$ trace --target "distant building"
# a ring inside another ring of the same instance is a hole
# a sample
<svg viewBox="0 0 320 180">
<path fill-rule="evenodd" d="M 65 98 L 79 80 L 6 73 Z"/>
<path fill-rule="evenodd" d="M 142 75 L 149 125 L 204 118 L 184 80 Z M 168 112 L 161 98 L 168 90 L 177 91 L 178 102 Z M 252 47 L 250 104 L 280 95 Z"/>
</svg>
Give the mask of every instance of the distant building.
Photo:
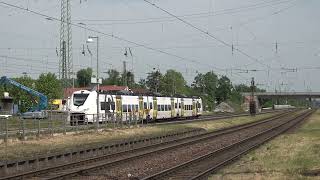
<svg viewBox="0 0 320 180">
<path fill-rule="evenodd" d="M 10 115 L 15 113 L 15 107 L 13 102 L 13 98 L 9 96 L 9 93 L 5 92 L 4 95 L 4 97 L 0 99 L 0 114 L 10 114 Z"/>
</svg>

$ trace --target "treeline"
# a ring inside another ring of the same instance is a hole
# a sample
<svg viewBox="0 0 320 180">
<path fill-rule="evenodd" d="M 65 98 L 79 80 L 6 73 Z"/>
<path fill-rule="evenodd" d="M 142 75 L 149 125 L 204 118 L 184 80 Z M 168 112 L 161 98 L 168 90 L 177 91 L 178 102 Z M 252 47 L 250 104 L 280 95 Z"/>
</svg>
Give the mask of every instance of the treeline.
<svg viewBox="0 0 320 180">
<path fill-rule="evenodd" d="M 164 74 L 156 70 L 149 72 L 145 79 L 141 79 L 136 83 L 134 75 L 132 72 L 121 73 L 114 69 L 112 69 L 107 72 L 107 78 L 103 78 L 102 85 L 116 85 L 123 86 L 125 85 L 132 89 L 139 88 L 147 89 L 150 91 L 159 93 L 163 95 L 172 96 L 176 95 L 197 96 L 201 97 L 203 100 L 204 106 L 208 111 L 213 110 L 214 106 L 224 101 L 229 101 L 241 105 L 242 99 L 240 92 L 250 92 L 250 87 L 243 84 L 237 85 L 233 85 L 229 78 L 225 76 L 218 77 L 213 71 L 197 74 L 191 85 L 188 85 L 185 79 L 181 73 L 171 69 L 166 71 Z M 49 73 L 41 74 L 38 79 L 33 79 L 28 76 L 24 76 L 12 79 L 24 85 L 42 93 L 48 96 L 48 99 L 59 99 L 63 98 L 63 82 L 60 81 L 55 74 Z M 1 97 L 4 91 L 8 91 L 14 99 L 15 104 L 18 104 L 21 112 L 25 112 L 37 103 L 37 98 L 31 96 L 25 92 L 13 86 L 0 86 Z M 91 68 L 79 70 L 76 75 L 76 79 L 67 81 L 67 86 L 84 87 L 90 86 L 91 78 L 94 76 Z M 264 90 L 258 89 L 256 91 L 262 91 Z"/>
</svg>

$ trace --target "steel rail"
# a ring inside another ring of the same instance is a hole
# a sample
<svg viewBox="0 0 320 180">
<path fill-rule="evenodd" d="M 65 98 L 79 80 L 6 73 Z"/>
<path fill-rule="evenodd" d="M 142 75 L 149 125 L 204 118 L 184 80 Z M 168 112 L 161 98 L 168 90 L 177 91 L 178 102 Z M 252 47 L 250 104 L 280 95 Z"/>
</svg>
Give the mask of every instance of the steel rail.
<svg viewBox="0 0 320 180">
<path fill-rule="evenodd" d="M 143 180 L 160 179 L 166 179 L 170 178 L 179 179 L 179 170 L 182 173 L 188 170 L 188 168 L 194 172 L 198 172 L 194 170 L 199 166 L 202 168 L 201 165 L 206 163 L 210 164 L 210 161 L 212 161 L 212 158 L 219 157 L 219 154 L 225 153 L 229 150 L 233 148 L 238 148 L 242 146 L 243 147 L 245 142 L 246 143 L 258 138 L 282 127 L 296 120 L 298 120 L 287 128 L 279 131 L 274 134 L 270 135 L 270 137 L 259 142 L 240 152 L 217 164 L 208 165 L 206 169 L 200 173 L 196 174 L 195 176 L 187 177 L 184 176 L 184 178 L 191 179 L 202 179 L 215 170 L 223 166 L 244 154 L 264 143 L 294 126 L 307 117 L 313 113 L 313 111 L 308 111 L 297 115 L 296 117 L 290 118 L 284 122 L 272 128 L 256 134 L 227 146 L 206 154 L 202 156 L 195 158 L 187 162 L 178 165 L 160 172 L 150 176 L 143 178 Z"/>
</svg>

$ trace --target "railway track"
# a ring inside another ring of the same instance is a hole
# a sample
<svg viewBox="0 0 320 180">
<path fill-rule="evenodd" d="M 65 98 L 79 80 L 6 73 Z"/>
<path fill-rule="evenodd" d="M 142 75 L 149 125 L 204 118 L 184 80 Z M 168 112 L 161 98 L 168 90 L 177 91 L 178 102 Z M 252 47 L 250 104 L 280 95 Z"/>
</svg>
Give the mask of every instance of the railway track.
<svg viewBox="0 0 320 180">
<path fill-rule="evenodd" d="M 251 115 L 247 112 L 244 113 L 220 113 L 212 115 L 204 115 L 199 118 L 187 119 L 183 119 L 173 120 L 161 122 L 155 122 L 152 124 L 159 125 L 176 124 L 185 124 L 194 122 L 205 121 L 219 120 L 222 119 L 238 117 L 249 116 Z M 258 114 L 265 114 L 281 112 L 287 111 L 289 110 L 274 110 L 270 111 L 265 111 Z"/>
<path fill-rule="evenodd" d="M 21 179 L 25 178 L 42 179 L 64 179 L 81 174 L 85 174 L 91 171 L 95 171 L 106 167 L 112 167 L 117 166 L 131 160 L 142 158 L 146 156 L 182 147 L 203 141 L 207 141 L 213 138 L 217 138 L 224 135 L 244 129 L 267 123 L 279 118 L 287 116 L 291 113 L 286 111 L 279 116 L 275 116 L 271 118 L 234 127 L 227 128 L 213 132 L 201 134 L 201 135 L 175 140 L 169 142 L 161 143 L 144 147 L 133 149 L 127 151 L 109 155 L 93 158 L 75 163 L 71 163 L 63 165 L 25 173 L 20 174 L 0 179 Z"/>
<path fill-rule="evenodd" d="M 251 115 L 247 112 L 243 113 L 219 113 L 211 115 L 203 115 L 198 118 L 184 119 L 166 120 L 162 120 L 158 122 L 149 122 L 146 124 L 153 125 L 158 125 L 179 124 L 183 124 L 190 123 L 198 121 L 205 121 L 218 120 L 228 118 L 238 117 L 245 116 L 249 116 Z M 35 126 L 33 129 L 29 129 L 21 130 L 23 129 L 16 130 L 10 129 L 6 132 L 5 131 L 4 129 L 0 130 L 0 137 L 5 137 L 7 132 L 7 137 L 13 137 L 24 132 L 26 134 L 36 134 L 34 135 L 41 134 L 49 134 L 55 132 L 53 131 L 63 132 L 65 132 L 64 131 L 63 127 L 55 128 L 41 128 L 39 131 Z M 274 113 L 283 111 L 285 110 L 273 110 L 269 111 L 265 111 L 258 114 L 263 114 Z M 64 128 L 68 129 L 65 131 L 70 131 L 70 129 L 74 129 L 74 126 L 69 125 Z M 86 125 L 78 125 L 81 131 L 81 128 L 86 128 Z M 0 119 L 0 124 L 3 123 Z"/>
<path fill-rule="evenodd" d="M 304 113 L 300 114 L 292 119 L 290 118 L 281 123 L 274 127 L 252 135 L 249 137 L 240 140 L 222 148 L 216 150 L 208 153 L 199 157 L 194 158 L 189 161 L 167 169 L 158 173 L 154 174 L 143 179 L 143 180 L 160 179 L 176 179 L 174 180 L 183 179 L 188 179 L 192 180 L 199 179 L 204 179 L 208 177 L 212 172 L 222 167 L 243 155 L 244 154 L 264 143 L 295 126 L 308 117 L 312 114 L 312 110 Z"/>
</svg>

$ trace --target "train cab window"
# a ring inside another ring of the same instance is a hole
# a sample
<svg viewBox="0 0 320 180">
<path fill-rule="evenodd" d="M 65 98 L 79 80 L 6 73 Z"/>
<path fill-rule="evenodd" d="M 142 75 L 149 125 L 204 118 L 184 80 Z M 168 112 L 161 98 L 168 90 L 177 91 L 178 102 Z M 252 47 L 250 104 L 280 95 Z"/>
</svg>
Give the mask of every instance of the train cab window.
<svg viewBox="0 0 320 180">
<path fill-rule="evenodd" d="M 153 109 L 152 103 L 150 101 L 149 108 L 149 109 Z"/>
<path fill-rule="evenodd" d="M 128 112 L 132 112 L 132 106 L 130 105 L 128 105 Z"/>
<path fill-rule="evenodd" d="M 147 109 L 147 102 L 144 102 L 144 109 Z"/>
<path fill-rule="evenodd" d="M 171 105 L 168 105 L 168 110 L 171 111 Z"/>
<path fill-rule="evenodd" d="M 127 105 L 122 105 L 122 108 L 123 112 L 127 112 Z"/>
<path fill-rule="evenodd" d="M 177 103 L 175 103 L 175 107 L 177 110 Z"/>
<path fill-rule="evenodd" d="M 82 106 L 85 102 L 87 99 L 89 95 L 90 94 L 85 94 L 81 93 L 83 94 L 74 94 L 73 97 L 73 102 L 74 100 L 73 104 L 76 106 Z"/>
</svg>

